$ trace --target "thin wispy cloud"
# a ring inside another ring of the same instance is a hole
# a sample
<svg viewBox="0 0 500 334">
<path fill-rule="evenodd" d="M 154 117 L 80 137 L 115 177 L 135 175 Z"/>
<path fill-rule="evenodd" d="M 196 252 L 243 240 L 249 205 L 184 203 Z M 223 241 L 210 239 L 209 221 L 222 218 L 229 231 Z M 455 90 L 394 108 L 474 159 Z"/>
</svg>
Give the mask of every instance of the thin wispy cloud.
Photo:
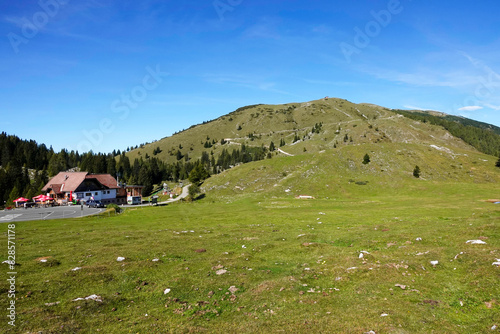
<svg viewBox="0 0 500 334">
<path fill-rule="evenodd" d="M 411 110 L 420 110 L 424 111 L 433 110 L 433 108 L 425 108 L 412 105 L 404 105 L 403 108 Z"/>
<path fill-rule="evenodd" d="M 477 111 L 483 109 L 483 107 L 479 106 L 467 106 L 457 109 L 460 111 L 469 111 L 467 112 Z"/>
<path fill-rule="evenodd" d="M 280 35 L 277 28 L 277 23 L 275 20 L 268 18 L 264 18 L 257 23 L 247 28 L 242 34 L 242 38 L 253 39 L 280 39 Z"/>
<path fill-rule="evenodd" d="M 277 84 L 276 82 L 270 81 L 263 79 L 250 79 L 249 77 L 239 76 L 215 75 L 207 75 L 203 77 L 208 81 L 219 84 L 232 85 L 254 89 L 282 94 L 287 95 L 292 95 L 289 92 L 276 88 Z"/>
</svg>

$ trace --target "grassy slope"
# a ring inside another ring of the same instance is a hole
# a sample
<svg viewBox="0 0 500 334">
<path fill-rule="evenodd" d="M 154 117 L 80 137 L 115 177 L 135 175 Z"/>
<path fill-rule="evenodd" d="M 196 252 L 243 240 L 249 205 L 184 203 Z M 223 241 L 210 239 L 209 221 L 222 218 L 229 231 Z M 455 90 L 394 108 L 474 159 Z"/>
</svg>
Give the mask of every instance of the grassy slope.
<svg viewBox="0 0 500 334">
<path fill-rule="evenodd" d="M 0 323 L 0 328 L 16 332 L 75 333 L 115 333 L 216 332 L 221 333 L 318 332 L 361 333 L 373 330 L 379 333 L 429 332 L 470 333 L 487 332 L 492 325 L 500 323 L 498 268 L 491 265 L 500 255 L 499 207 L 481 200 L 498 197 L 499 170 L 493 166 L 496 158 L 479 153 L 440 128 L 400 117 L 383 108 L 370 105 L 355 105 L 343 100 L 331 99 L 284 106 L 259 106 L 229 115 L 164 140 L 163 159 L 169 159 L 167 148 L 193 143 L 192 155 L 201 154 L 207 134 L 213 139 L 233 138 L 233 142 L 260 145 L 285 138 L 288 144 L 282 149 L 297 156 L 280 156 L 239 166 L 205 181 L 206 198 L 197 203 L 178 203 L 167 207 L 131 209 L 116 217 L 16 223 L 18 260 L 18 328 L 9 330 L 6 322 Z M 319 120 L 324 123 L 322 132 L 294 145 L 290 144 L 296 129 L 302 138 Z M 95 294 L 102 296 L 103 302 L 71 300 Z M 487 245 L 469 245 L 464 242 L 484 236 Z M 298 194 L 314 195 L 317 200 L 305 201 L 293 199 Z M 262 137 L 253 141 L 244 138 L 249 129 Z M 422 179 L 412 177 L 414 165 L 420 165 Z M 370 165 L 361 164 L 365 152 L 371 156 Z M 142 149 L 150 155 L 159 142 Z M 217 265 L 229 271 L 223 275 L 216 275 Z M 45 265 L 35 259 L 52 255 Z M 362 250 L 371 253 L 360 260 L 359 255 Z M 440 262 L 435 268 L 428 264 L 432 259 Z M 8 287 L 3 280 L 0 289 L 4 294 Z M 228 290 L 232 285 L 238 289 L 233 296 Z M 126 257 L 125 262 L 116 262 L 118 256 Z M 343 143 L 345 134 L 354 139 Z M 404 291 L 394 284 L 407 285 Z M 7 248 L 3 237 L 0 248 Z M 61 302 L 53 307 L 44 304 Z"/>
<path fill-rule="evenodd" d="M 425 189 L 429 183 L 434 184 L 441 182 L 474 183 L 494 183 L 499 181 L 498 168 L 494 167 L 495 158 L 473 151 L 455 148 L 445 151 L 441 150 L 450 146 L 432 147 L 428 144 L 407 144 L 379 143 L 377 144 L 353 145 L 314 154 L 304 154 L 291 157 L 276 157 L 263 161 L 242 165 L 208 179 L 202 187 L 213 197 L 233 197 L 239 194 L 243 196 L 255 196 L 267 198 L 270 196 L 291 197 L 302 194 L 310 195 L 321 198 L 348 198 L 360 188 L 365 196 L 380 196 L 380 189 L 386 189 L 394 194 L 411 189 Z M 415 165 L 419 165 L 421 172 L 421 179 L 417 180 L 412 175 Z M 362 162 L 363 157 L 368 152 L 371 162 L 365 166 Z M 367 185 L 359 185 L 355 182 L 367 182 Z"/>
<path fill-rule="evenodd" d="M 163 151 L 155 156 L 169 162 L 177 161 L 174 155 L 181 144 L 181 152 L 195 159 L 199 158 L 202 152 L 213 150 L 216 157 L 224 147 L 230 150 L 244 144 L 254 146 L 269 145 L 272 141 L 278 146 L 282 137 L 288 144 L 281 149 L 293 154 L 304 152 L 304 148 L 311 153 L 333 148 L 336 143 L 338 147 L 368 143 L 392 142 L 397 143 L 433 143 L 437 145 L 449 145 L 462 148 L 469 148 L 463 142 L 453 137 L 440 127 L 420 123 L 403 117 L 385 108 L 367 104 L 354 104 L 348 101 L 339 99 L 329 99 L 300 103 L 294 103 L 282 105 L 261 105 L 252 107 L 223 116 L 211 122 L 197 126 L 175 135 L 158 141 L 127 153 L 131 160 L 147 154 L 153 157 L 153 152 L 158 146 Z M 323 131 L 319 134 L 311 134 L 312 126 L 323 121 Z M 207 136 L 218 143 L 211 149 L 203 148 Z M 296 134 L 302 138 L 307 135 L 307 140 L 291 145 Z M 219 144 L 221 139 L 231 139 L 231 143 L 224 145 Z M 343 139 L 346 134 L 354 140 L 344 143 Z M 254 134 L 258 137 L 252 141 L 248 137 L 249 132 Z M 240 125 L 242 130 L 237 130 Z"/>
<path fill-rule="evenodd" d="M 210 196 L 198 203 L 181 203 L 165 207 L 134 209 L 116 217 L 16 223 L 18 259 L 18 328 L 10 330 L 4 320 L 0 325 L 5 332 L 84 333 L 116 333 L 215 332 L 219 333 L 320 332 L 361 333 L 373 330 L 379 333 L 473 333 L 488 332 L 491 326 L 500 322 L 499 294 L 499 269 L 490 264 L 500 257 L 500 213 L 497 206 L 480 200 L 499 196 L 497 184 L 468 182 L 458 183 L 412 180 L 396 194 L 381 188 L 366 194 L 364 186 L 353 186 L 348 197 L 302 201 L 289 198 L 264 199 L 241 196 L 228 203 L 212 200 Z M 103 297 L 103 303 L 71 300 L 96 293 Z M 466 240 L 484 237 L 487 245 L 467 245 Z M 52 256 L 47 266 L 35 260 L 44 256 Z M 215 275 L 217 264 L 227 270 L 226 275 Z M 232 285 L 238 289 L 233 298 L 228 290 Z M 435 268 L 428 264 L 432 259 L 440 262 Z M 370 252 L 363 259 L 359 258 L 360 251 Z M 1 281 L 2 294 L 6 292 L 6 282 Z M 116 262 L 118 256 L 126 257 L 125 262 Z M 165 288 L 171 288 L 169 295 L 162 294 Z M 202 248 L 207 250 L 203 254 L 194 251 Z M 1 249 L 7 248 L 3 237 Z M 407 285 L 403 291 L 396 284 Z M 61 302 L 53 307 L 44 304 Z M 70 271 L 77 266 L 83 269 Z"/>
</svg>

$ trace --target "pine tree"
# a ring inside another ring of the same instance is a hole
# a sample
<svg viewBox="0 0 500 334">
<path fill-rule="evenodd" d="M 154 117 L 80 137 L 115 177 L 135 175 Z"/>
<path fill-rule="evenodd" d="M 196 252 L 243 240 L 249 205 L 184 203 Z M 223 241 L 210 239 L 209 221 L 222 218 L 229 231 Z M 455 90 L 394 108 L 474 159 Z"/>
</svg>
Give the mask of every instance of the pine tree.
<svg viewBox="0 0 500 334">
<path fill-rule="evenodd" d="M 370 163 L 370 158 L 368 154 L 365 154 L 364 158 L 363 159 L 363 164 L 367 164 Z"/>
<path fill-rule="evenodd" d="M 499 159 L 497 161 L 495 166 L 500 168 L 500 156 Z"/>
<path fill-rule="evenodd" d="M 421 177 L 420 176 L 421 171 L 420 170 L 419 166 L 418 165 L 416 166 L 415 167 L 413 171 L 413 176 L 417 178 Z"/>
<path fill-rule="evenodd" d="M 271 141 L 269 148 L 269 152 L 270 150 L 271 152 L 275 150 L 275 146 L 274 142 Z"/>
<path fill-rule="evenodd" d="M 199 193 L 200 193 L 200 189 L 198 185 L 194 183 L 195 184 L 191 184 L 188 190 L 189 196 L 191 200 L 194 200 Z"/>
<path fill-rule="evenodd" d="M 209 173 L 201 163 L 198 163 L 191 171 L 189 174 L 189 180 L 194 184 L 200 184 L 203 180 L 207 179 L 210 175 Z"/>
<path fill-rule="evenodd" d="M 7 202 L 8 204 L 11 203 L 20 196 L 20 193 L 17 187 L 18 186 L 14 186 L 11 191 L 8 198 Z"/>
</svg>

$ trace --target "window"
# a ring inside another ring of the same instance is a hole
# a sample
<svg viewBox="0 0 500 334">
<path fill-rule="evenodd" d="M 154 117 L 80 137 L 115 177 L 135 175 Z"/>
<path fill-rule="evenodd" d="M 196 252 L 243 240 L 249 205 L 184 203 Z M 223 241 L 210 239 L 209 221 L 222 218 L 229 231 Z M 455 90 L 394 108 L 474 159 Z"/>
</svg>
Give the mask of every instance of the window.
<svg viewBox="0 0 500 334">
<path fill-rule="evenodd" d="M 87 197 L 92 195 L 90 194 L 92 193 L 85 193 L 85 197 L 86 195 Z"/>
<path fill-rule="evenodd" d="M 95 192 L 95 195 L 98 195 L 98 192 Z"/>
</svg>

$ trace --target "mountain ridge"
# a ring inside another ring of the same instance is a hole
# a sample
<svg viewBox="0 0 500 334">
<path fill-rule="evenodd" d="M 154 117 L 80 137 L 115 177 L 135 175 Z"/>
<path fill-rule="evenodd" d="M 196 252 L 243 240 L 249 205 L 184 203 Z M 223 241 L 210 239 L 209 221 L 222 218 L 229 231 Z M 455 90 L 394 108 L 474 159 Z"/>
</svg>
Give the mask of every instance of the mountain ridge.
<svg viewBox="0 0 500 334">
<path fill-rule="evenodd" d="M 325 98 L 319 100 L 273 105 L 258 104 L 246 106 L 212 120 L 198 124 L 152 143 L 148 143 L 126 153 L 131 160 L 142 157 L 155 156 L 170 163 L 175 162 L 175 153 L 179 151 L 190 159 L 198 159 L 204 151 L 214 152 L 214 156 L 220 153 L 227 141 L 230 145 L 269 146 L 272 141 L 276 146 L 284 139 L 286 147 L 292 145 L 313 152 L 344 145 L 345 134 L 349 143 L 365 143 L 377 141 L 408 142 L 437 140 L 441 144 L 446 144 L 451 140 L 453 146 L 471 146 L 466 143 L 459 143 L 440 130 L 442 126 L 430 127 L 416 118 L 413 123 L 408 115 L 423 116 L 421 111 L 405 111 L 387 108 L 367 103 L 355 104 L 346 100 L 337 98 Z M 309 140 L 315 135 L 310 130 L 320 122 L 324 130 L 323 142 L 315 141 L 316 146 L 298 142 L 297 137 L 303 142 L 315 143 Z M 468 125 L 473 124 L 476 128 L 483 124 L 483 130 L 488 126 L 496 133 L 497 129 L 494 125 L 472 120 L 464 119 Z M 450 119 L 456 123 L 456 116 L 443 114 Z M 398 119 L 399 115 L 404 115 L 405 119 Z M 439 134 L 435 137 L 432 133 Z"/>
</svg>

